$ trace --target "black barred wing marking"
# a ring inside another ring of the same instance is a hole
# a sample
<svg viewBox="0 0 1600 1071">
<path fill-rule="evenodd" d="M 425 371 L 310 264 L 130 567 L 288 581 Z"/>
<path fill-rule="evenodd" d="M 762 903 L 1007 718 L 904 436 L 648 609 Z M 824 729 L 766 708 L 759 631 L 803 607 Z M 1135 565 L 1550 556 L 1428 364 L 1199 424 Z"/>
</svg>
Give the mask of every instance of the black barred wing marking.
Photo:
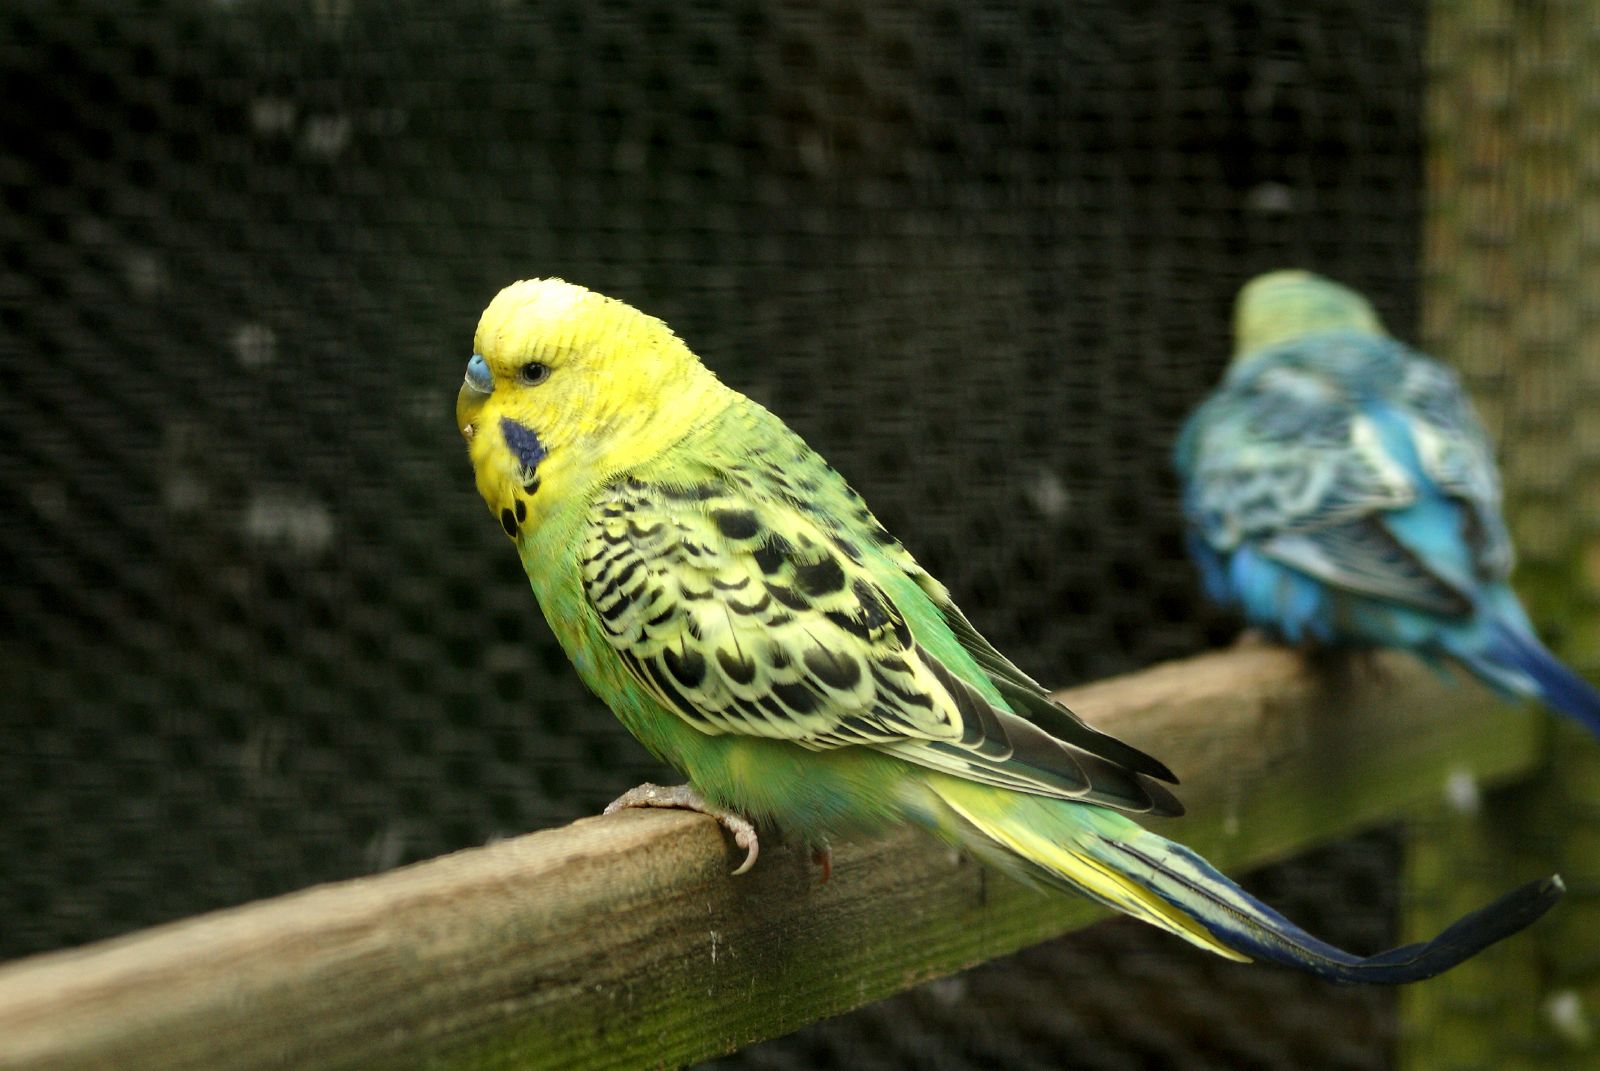
<svg viewBox="0 0 1600 1071">
<path fill-rule="evenodd" d="M 680 497 L 669 490 L 633 480 L 612 486 L 598 503 L 583 556 L 584 580 L 608 640 L 659 698 L 702 731 L 786 738 L 814 748 L 894 740 L 907 735 L 958 742 L 965 734 L 948 710 L 940 711 L 916 681 L 910 629 L 885 597 L 828 546 L 819 530 L 789 513 L 788 536 L 772 529 L 757 514 L 728 495 L 699 488 Z"/>
<path fill-rule="evenodd" d="M 1085 751 L 994 705 L 921 649 L 901 611 L 848 550 L 851 542 L 781 497 L 754 499 L 747 483 L 716 480 L 681 488 L 629 478 L 608 486 L 593 505 L 581 558 L 584 584 L 605 636 L 642 684 L 668 708 L 708 735 L 730 733 L 784 739 L 814 750 L 865 744 L 920 765 L 1020 791 L 1094 801 L 1131 810 L 1176 813 L 1182 809 L 1169 793 L 1106 757 Z"/>
</svg>

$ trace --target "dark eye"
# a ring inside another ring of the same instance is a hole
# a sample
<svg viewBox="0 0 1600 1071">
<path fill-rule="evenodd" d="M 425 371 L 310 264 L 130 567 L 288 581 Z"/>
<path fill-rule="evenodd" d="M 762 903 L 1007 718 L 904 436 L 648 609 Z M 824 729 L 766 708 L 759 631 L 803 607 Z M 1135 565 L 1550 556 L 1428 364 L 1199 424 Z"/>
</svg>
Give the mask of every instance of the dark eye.
<svg viewBox="0 0 1600 1071">
<path fill-rule="evenodd" d="M 549 377 L 551 370 L 549 366 L 540 362 L 530 362 L 525 364 L 518 369 L 518 378 L 523 384 L 532 386 L 542 383 Z"/>
</svg>

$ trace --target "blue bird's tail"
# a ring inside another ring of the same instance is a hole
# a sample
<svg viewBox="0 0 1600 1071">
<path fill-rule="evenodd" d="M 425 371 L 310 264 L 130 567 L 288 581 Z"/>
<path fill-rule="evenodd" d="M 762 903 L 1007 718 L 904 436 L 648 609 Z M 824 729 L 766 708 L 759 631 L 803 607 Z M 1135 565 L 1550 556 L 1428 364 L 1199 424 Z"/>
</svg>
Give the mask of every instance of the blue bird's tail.
<svg viewBox="0 0 1600 1071">
<path fill-rule="evenodd" d="M 1551 709 L 1573 718 L 1595 736 L 1600 737 L 1600 691 L 1559 660 L 1533 635 L 1531 628 L 1515 620 L 1509 622 L 1501 618 L 1489 624 L 1486 641 L 1466 650 L 1453 650 L 1449 652 L 1492 687 L 1515 696 L 1535 698 Z"/>
<path fill-rule="evenodd" d="M 1123 815 L 1095 806 L 1030 796 L 936 775 L 927 784 L 948 809 L 938 831 L 1025 881 L 1074 891 L 1168 931 L 1204 949 L 1234 960 L 1264 960 L 1344 983 L 1403 984 L 1435 976 L 1533 923 L 1559 900 L 1565 888 L 1557 875 L 1524 885 L 1454 924 L 1432 939 L 1362 958 L 1321 941 L 1242 889 L 1195 852 L 1147 830 Z"/>
</svg>

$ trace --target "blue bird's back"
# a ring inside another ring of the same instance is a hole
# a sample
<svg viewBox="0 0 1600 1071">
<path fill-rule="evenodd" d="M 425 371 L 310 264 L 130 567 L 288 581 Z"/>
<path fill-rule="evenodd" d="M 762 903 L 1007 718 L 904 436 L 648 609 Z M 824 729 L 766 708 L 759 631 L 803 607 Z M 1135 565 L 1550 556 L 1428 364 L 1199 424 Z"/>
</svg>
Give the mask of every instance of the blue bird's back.
<svg viewBox="0 0 1600 1071">
<path fill-rule="evenodd" d="M 1513 559 L 1491 447 L 1453 371 L 1386 335 L 1367 301 L 1353 291 L 1306 272 L 1278 272 L 1253 280 L 1240 294 L 1236 319 L 1239 347 L 1225 380 L 1188 420 L 1175 449 L 1190 547 L 1210 598 L 1241 611 L 1248 621 L 1292 642 L 1404 648 L 1429 660 L 1454 659 L 1504 695 L 1535 697 L 1600 733 L 1600 694 L 1543 648 L 1508 582 Z"/>
</svg>

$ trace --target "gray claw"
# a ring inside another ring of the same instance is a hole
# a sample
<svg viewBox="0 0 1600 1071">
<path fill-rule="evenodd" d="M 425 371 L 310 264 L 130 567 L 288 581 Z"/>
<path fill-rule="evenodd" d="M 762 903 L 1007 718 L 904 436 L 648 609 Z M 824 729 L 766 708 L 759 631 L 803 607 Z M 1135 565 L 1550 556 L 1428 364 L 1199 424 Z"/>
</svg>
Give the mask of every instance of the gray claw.
<svg viewBox="0 0 1600 1071">
<path fill-rule="evenodd" d="M 691 786 L 686 784 L 666 787 L 645 783 L 626 792 L 606 806 L 603 813 L 609 815 L 626 808 L 652 807 L 690 810 L 711 816 L 732 835 L 736 845 L 746 850 L 746 859 L 732 874 L 737 875 L 745 873 L 753 867 L 759 855 L 759 843 L 755 825 L 742 816 L 708 802 Z"/>
</svg>

